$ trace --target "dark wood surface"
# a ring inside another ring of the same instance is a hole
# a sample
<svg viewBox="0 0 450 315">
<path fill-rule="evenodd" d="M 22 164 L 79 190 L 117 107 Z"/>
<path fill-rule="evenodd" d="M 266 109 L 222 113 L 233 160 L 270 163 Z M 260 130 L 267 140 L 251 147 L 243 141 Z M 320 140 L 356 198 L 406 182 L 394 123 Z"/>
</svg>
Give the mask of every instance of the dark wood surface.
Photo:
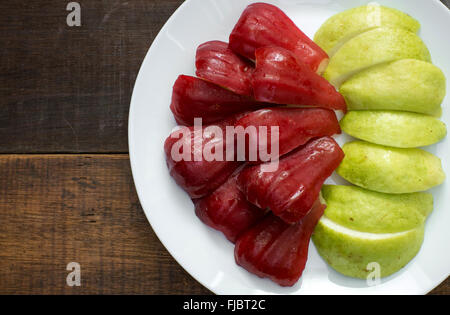
<svg viewBox="0 0 450 315">
<path fill-rule="evenodd" d="M 0 294 L 206 294 L 210 293 L 187 274 L 166 251 L 156 237 L 146 219 L 136 196 L 128 159 L 127 126 L 129 103 L 135 79 L 141 63 L 150 44 L 168 18 L 183 1 L 179 0 L 80 0 L 82 11 L 82 26 L 71 28 L 66 25 L 66 1 L 17 0 L 0 2 Z M 67 275 L 66 266 L 71 261 L 80 263 L 82 271 L 82 287 L 67 287 L 65 280 Z M 436 294 L 450 294 L 450 280 L 432 292 Z"/>
<path fill-rule="evenodd" d="M 84 294 L 205 294 L 209 292 L 189 276 L 171 257 L 158 240 L 144 216 L 134 188 L 127 154 L 107 155 L 16 155 L 0 156 L 0 293 L 63 294 L 75 293 Z M 67 287 L 66 282 L 66 265 L 71 262 L 78 262 L 81 267 L 81 287 Z"/>
<path fill-rule="evenodd" d="M 68 27 L 66 21 L 66 6 L 69 1 L 53 0 L 17 0 L 0 2 L 0 34 L 1 60 L 0 83 L 1 98 L 0 119 L 0 153 L 94 153 L 128 152 L 127 125 L 129 104 L 135 79 L 143 59 L 152 41 L 168 18 L 183 1 L 179 0 L 81 0 L 82 27 Z"/>
</svg>

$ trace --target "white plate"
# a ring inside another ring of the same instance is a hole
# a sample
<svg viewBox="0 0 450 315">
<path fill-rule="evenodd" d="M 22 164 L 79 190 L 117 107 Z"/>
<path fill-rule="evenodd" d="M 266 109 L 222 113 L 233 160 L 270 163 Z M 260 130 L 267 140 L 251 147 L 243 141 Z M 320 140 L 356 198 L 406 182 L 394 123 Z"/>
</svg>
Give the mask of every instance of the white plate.
<svg viewBox="0 0 450 315">
<path fill-rule="evenodd" d="M 369 287 L 365 281 L 344 277 L 327 266 L 311 244 L 309 258 L 303 277 L 293 288 L 282 288 L 268 280 L 260 279 L 234 264 L 233 245 L 219 233 L 208 228 L 198 220 L 194 213 L 194 208 L 187 194 L 182 191 L 169 176 L 164 157 L 163 143 L 176 124 L 169 109 L 172 86 L 179 74 L 194 75 L 195 52 L 198 45 L 209 40 L 226 40 L 246 5 L 258 1 L 242 0 L 187 0 L 168 21 L 152 45 L 141 67 L 132 96 L 129 121 L 129 145 L 132 170 L 139 198 L 148 219 L 162 243 L 183 268 L 207 288 L 218 294 L 400 294 L 426 294 L 449 276 L 450 266 L 450 191 L 448 182 L 433 190 L 435 198 L 435 210 L 427 223 L 425 241 L 419 255 L 405 268 L 396 274 L 383 280 L 379 286 Z M 438 0 L 385 0 L 378 3 L 402 10 L 419 20 L 422 24 L 421 35 L 431 52 L 434 63 L 442 69 L 450 81 L 450 43 L 447 36 L 450 25 L 450 13 Z M 312 37 L 321 24 L 330 16 L 347 9 L 365 4 L 369 1 L 345 0 L 275 0 L 266 2 L 276 5 L 286 12 L 306 34 Z M 450 174 L 449 165 L 450 157 L 449 138 L 443 142 L 428 149 L 442 158 L 446 174 Z M 444 103 L 443 121 L 450 127 L 450 114 L 447 97 Z"/>
</svg>

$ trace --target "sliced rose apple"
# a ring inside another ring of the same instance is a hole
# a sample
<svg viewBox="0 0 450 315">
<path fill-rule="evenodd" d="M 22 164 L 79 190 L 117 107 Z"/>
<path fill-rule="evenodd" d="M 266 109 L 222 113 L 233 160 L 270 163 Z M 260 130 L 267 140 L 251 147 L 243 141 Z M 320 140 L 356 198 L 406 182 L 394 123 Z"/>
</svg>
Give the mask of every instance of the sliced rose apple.
<svg viewBox="0 0 450 315">
<path fill-rule="evenodd" d="M 201 134 L 195 132 L 194 127 L 184 127 L 172 133 L 166 140 L 164 146 L 167 164 L 171 175 L 179 186 L 183 188 L 189 195 L 193 199 L 204 197 L 214 191 L 224 183 L 235 171 L 242 163 L 235 161 L 227 161 L 225 154 L 222 154 L 222 160 L 214 159 L 208 160 L 204 154 L 205 148 L 210 147 L 213 152 L 215 147 L 222 147 L 224 152 L 226 152 L 226 137 L 220 136 L 211 131 L 205 127 L 201 130 Z M 233 126 L 238 117 L 233 117 L 214 125 L 216 125 L 224 136 L 226 126 Z M 190 148 L 189 152 L 185 152 L 183 148 Z M 199 143 L 199 149 L 196 148 L 196 143 Z"/>
<path fill-rule="evenodd" d="M 276 108 L 263 109 L 246 114 L 236 123 L 236 127 L 239 126 L 248 131 L 248 138 L 246 144 L 246 160 L 251 162 L 260 161 L 268 161 L 261 157 L 261 152 L 268 153 L 272 153 L 272 148 L 278 147 L 278 156 L 272 156 L 272 159 L 277 159 L 303 145 L 312 139 L 341 133 L 340 125 L 334 112 L 328 109 L 316 108 L 304 108 L 274 107 Z M 277 127 L 278 136 L 272 137 L 272 128 Z M 254 133 L 249 131 L 254 126 Z M 266 137 L 266 133 L 261 127 L 268 131 Z M 260 141 L 261 138 L 267 141 Z M 258 145 L 249 145 L 253 143 Z"/>
<path fill-rule="evenodd" d="M 197 216 L 207 225 L 223 233 L 229 241 L 235 243 L 238 237 L 250 228 L 264 217 L 267 211 L 263 210 L 248 202 L 237 186 L 237 174 L 235 174 L 225 183 L 214 192 L 203 198 L 194 200 L 195 207 Z"/>
<path fill-rule="evenodd" d="M 228 43 L 217 41 L 211 41 L 203 44 L 198 47 L 196 55 L 196 74 L 198 77 L 218 85 L 240 95 L 252 97 L 251 77 L 254 67 L 252 63 L 236 54 L 228 47 Z"/>
<path fill-rule="evenodd" d="M 307 65 L 303 63 L 291 52 L 285 49 L 278 47 L 259 48 L 256 52 L 256 69 L 253 75 L 253 87 L 255 99 L 259 101 L 272 103 L 319 107 L 337 110 L 342 110 L 345 112 L 347 108 L 345 100 L 328 81 L 311 70 Z"/>
<path fill-rule="evenodd" d="M 228 118 L 234 114 L 269 106 L 268 104 L 258 102 L 248 97 L 235 94 L 212 83 L 190 76 L 180 75 L 174 85 L 171 104 L 170 108 L 178 124 L 186 126 L 193 126 L 195 118 L 201 118 L 204 125 L 208 124 Z"/>
<path fill-rule="evenodd" d="M 298 281 L 302 274 L 306 264 L 308 256 L 308 249 L 311 236 L 326 207 L 317 200 L 308 215 L 299 222 L 293 225 L 288 224 L 276 216 L 269 214 L 266 218 L 242 235 L 238 240 L 235 247 L 235 257 L 236 263 L 244 268 L 248 271 L 262 278 L 268 278 L 282 286 L 292 286 Z"/>
<path fill-rule="evenodd" d="M 248 167 L 241 172 L 238 179 L 239 186 L 248 200 L 262 209 L 268 208 L 276 215 L 288 223 L 296 223 L 306 216 L 314 203 L 319 198 L 320 190 L 324 182 L 334 171 L 339 165 L 344 157 L 344 153 L 337 143 L 331 137 L 323 137 L 312 141 L 281 159 L 277 170 L 272 172 L 264 172 L 264 164 Z"/>
<path fill-rule="evenodd" d="M 264 3 L 256 3 L 248 6 L 242 14 L 230 36 L 230 48 L 237 53 L 252 60 L 255 60 L 255 50 L 262 47 L 272 46 L 281 47 L 292 52 L 304 63 L 309 66 L 311 70 L 320 74 L 325 70 L 329 59 L 327 53 L 324 51 L 299 29 L 295 24 L 285 13 L 275 6 Z"/>
</svg>

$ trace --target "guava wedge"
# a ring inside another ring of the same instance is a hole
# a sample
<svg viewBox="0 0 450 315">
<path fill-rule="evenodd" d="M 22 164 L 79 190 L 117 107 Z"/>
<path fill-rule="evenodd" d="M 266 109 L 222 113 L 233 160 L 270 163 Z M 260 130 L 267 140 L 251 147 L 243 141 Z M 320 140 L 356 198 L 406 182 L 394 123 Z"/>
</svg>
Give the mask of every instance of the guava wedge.
<svg viewBox="0 0 450 315">
<path fill-rule="evenodd" d="M 322 189 L 322 196 L 328 206 L 325 213 L 326 217 L 334 222 L 347 228 L 361 232 L 386 234 L 391 233 L 405 232 L 422 226 L 428 216 L 433 210 L 433 196 L 429 193 L 421 193 L 399 194 L 395 195 L 370 191 L 356 186 L 343 186 L 325 185 Z"/>
<path fill-rule="evenodd" d="M 394 110 L 414 112 L 440 116 L 441 110 L 440 106 L 446 94 L 446 79 L 444 73 L 437 67 L 430 63 L 415 59 L 405 59 L 373 67 L 356 75 L 351 78 L 340 87 L 341 94 L 345 97 L 349 110 Z"/>
<path fill-rule="evenodd" d="M 351 111 L 340 122 L 343 131 L 356 138 L 377 144 L 401 148 L 411 148 L 431 145 L 440 141 L 446 136 L 447 132 L 446 125 L 441 121 L 433 117 L 421 114 L 407 112 L 391 111 Z"/>
<path fill-rule="evenodd" d="M 376 263 L 380 266 L 380 277 L 386 277 L 400 270 L 414 258 L 420 249 L 423 242 L 425 221 L 433 209 L 433 198 L 431 194 L 425 193 L 419 193 L 395 195 L 373 192 L 355 186 L 324 186 L 322 190 L 322 196 L 327 205 L 326 211 L 316 228 L 313 235 L 313 241 L 319 253 L 332 268 L 347 276 L 365 279 L 371 274 L 370 263 Z"/>
<path fill-rule="evenodd" d="M 359 232 L 339 225 L 330 220 L 326 217 L 322 217 L 315 229 L 312 239 L 320 255 L 333 269 L 346 276 L 363 279 L 367 279 L 371 274 L 372 270 L 367 268 L 373 263 L 377 263 L 380 267 L 380 277 L 386 277 L 397 272 L 407 265 L 418 253 L 423 242 L 424 234 L 424 226 L 405 232 L 382 234 Z"/>
<path fill-rule="evenodd" d="M 338 87 L 349 78 L 361 71 L 373 66 L 402 59 L 416 59 L 426 61 L 431 61 L 430 53 L 421 39 L 414 33 L 398 28 L 391 28 L 384 27 L 371 30 L 354 37 L 343 45 L 330 60 L 328 67 L 325 72 L 324 77 L 331 82 L 334 86 Z"/>
<path fill-rule="evenodd" d="M 401 28 L 416 34 L 420 28 L 420 23 L 410 16 L 398 10 L 376 4 L 370 4 L 350 9 L 335 15 L 328 19 L 315 34 L 314 41 L 331 56 L 337 49 L 340 45 L 353 37 L 371 29 L 382 26 L 389 27 Z"/>
<path fill-rule="evenodd" d="M 441 161 L 438 157 L 426 151 L 415 148 L 396 148 L 379 145 L 361 141 L 354 141 L 344 145 L 343 150 L 345 154 L 345 158 L 337 170 L 338 174 L 348 181 L 358 186 L 374 191 L 395 194 L 418 192 L 430 189 L 443 183 L 445 179 L 445 174 L 442 168 Z"/>
</svg>

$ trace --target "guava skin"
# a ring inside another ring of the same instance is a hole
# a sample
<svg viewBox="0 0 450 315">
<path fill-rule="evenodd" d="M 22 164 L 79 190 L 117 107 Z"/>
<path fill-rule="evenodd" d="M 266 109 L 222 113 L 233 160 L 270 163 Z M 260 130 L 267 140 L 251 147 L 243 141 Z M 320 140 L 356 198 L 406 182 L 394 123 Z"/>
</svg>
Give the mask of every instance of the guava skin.
<svg viewBox="0 0 450 315">
<path fill-rule="evenodd" d="M 434 144 L 444 139 L 447 133 L 446 124 L 432 116 L 408 112 L 390 111 L 351 111 L 340 122 L 343 131 L 356 138 L 370 142 L 382 145 L 400 148 L 409 148 L 422 147 Z"/>
<path fill-rule="evenodd" d="M 328 80 L 336 87 L 340 87 L 347 79 L 356 74 L 373 66 L 384 63 L 404 59 L 416 59 L 431 62 L 431 56 L 429 50 L 421 39 L 414 33 L 398 28 L 389 28 L 383 27 L 371 30 L 354 37 L 343 45 L 330 60 L 328 67 L 325 72 L 324 77 Z"/>
<path fill-rule="evenodd" d="M 325 185 L 322 190 L 322 197 L 327 206 L 325 213 L 314 231 L 313 240 L 318 252 L 333 269 L 347 276 L 366 279 L 373 270 L 366 270 L 369 264 L 375 262 L 381 266 L 381 277 L 385 277 L 399 271 L 415 257 L 420 249 L 423 242 L 425 221 L 433 209 L 433 198 L 431 194 L 421 193 L 394 195 L 374 192 L 354 186 L 333 186 Z"/>
<path fill-rule="evenodd" d="M 356 278 L 367 279 L 372 270 L 367 270 L 368 264 L 375 262 L 380 265 L 381 277 L 386 277 L 397 272 L 407 265 L 418 253 L 423 242 L 424 234 L 424 228 L 422 227 L 400 234 L 395 234 L 395 237 L 375 241 L 368 239 L 360 239 L 341 233 L 329 228 L 321 220 L 316 227 L 312 239 L 319 253 L 332 268 L 344 275 Z"/>
<path fill-rule="evenodd" d="M 344 97 L 347 103 L 349 110 L 392 110 L 413 112 L 436 116 L 441 116 L 441 105 L 446 94 L 446 78 L 443 72 L 437 67 L 430 63 L 414 59 L 405 59 L 389 63 L 376 66 L 357 74 L 344 83 L 340 88 L 340 92 Z"/>
<path fill-rule="evenodd" d="M 344 145 L 343 150 L 345 154 L 345 158 L 337 170 L 338 174 L 348 181 L 360 187 L 379 192 L 395 194 L 409 193 L 425 191 L 443 183 L 445 179 L 445 175 L 439 158 L 428 152 L 420 149 L 403 149 L 383 146 L 362 141 L 354 141 Z"/>
<path fill-rule="evenodd" d="M 420 28 L 420 23 L 410 16 L 396 9 L 378 5 L 365 5 L 347 10 L 333 16 L 327 20 L 315 34 L 314 41 L 331 56 L 338 46 L 347 40 L 359 34 L 376 27 L 392 27 L 401 28 L 416 34 Z"/>
<path fill-rule="evenodd" d="M 325 213 L 326 217 L 338 224 L 357 231 L 371 233 L 395 233 L 408 231 L 417 228 L 424 224 L 427 217 L 433 210 L 433 196 L 429 193 L 421 193 L 401 194 L 395 195 L 375 192 L 354 186 L 337 186 L 325 185 L 322 189 L 322 195 L 327 205 Z"/>
</svg>

